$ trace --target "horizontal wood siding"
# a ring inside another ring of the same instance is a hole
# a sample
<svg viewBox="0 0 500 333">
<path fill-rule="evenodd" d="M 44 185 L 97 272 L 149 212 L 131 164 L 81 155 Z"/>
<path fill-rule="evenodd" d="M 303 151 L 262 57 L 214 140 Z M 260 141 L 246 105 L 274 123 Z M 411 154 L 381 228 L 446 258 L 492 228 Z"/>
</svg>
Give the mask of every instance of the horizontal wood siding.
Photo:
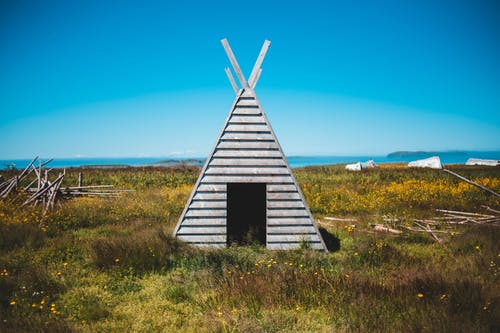
<svg viewBox="0 0 500 333">
<path fill-rule="evenodd" d="M 204 168 L 204 173 L 192 195 L 177 231 L 177 236 L 190 243 L 200 246 L 225 246 L 227 230 L 226 218 L 227 212 L 227 183 L 267 183 L 267 248 L 272 249 L 291 249 L 300 247 L 304 240 L 313 248 L 323 249 L 310 215 L 291 174 L 283 155 L 265 116 L 251 93 L 244 92 L 237 102 L 222 131 L 218 141 Z"/>
<path fill-rule="evenodd" d="M 269 226 L 279 226 L 300 225 L 311 225 L 312 221 L 310 217 L 295 218 L 281 217 L 269 217 L 268 215 L 267 224 Z"/>
<path fill-rule="evenodd" d="M 247 115 L 241 116 L 233 115 L 229 120 L 229 125 L 239 125 L 249 123 L 258 123 L 264 126 L 266 131 L 269 131 L 269 127 L 267 126 L 265 118 L 260 113 L 257 115 Z M 226 129 L 227 131 L 227 126 Z"/>
<path fill-rule="evenodd" d="M 210 200 L 223 200 L 225 201 L 227 197 L 227 193 L 225 192 L 200 192 L 198 190 L 193 198 L 193 201 Z"/>
<path fill-rule="evenodd" d="M 269 243 L 284 242 L 295 242 L 300 243 L 304 241 L 309 242 L 320 242 L 320 240 L 317 234 L 302 234 L 294 235 L 290 234 L 286 235 L 282 235 L 268 234 L 267 237 L 267 242 Z"/>
<path fill-rule="evenodd" d="M 290 199 L 297 200 L 301 200 L 301 198 L 298 192 L 272 192 L 268 191 L 267 198 L 269 201 L 278 200 L 292 200 Z"/>
<path fill-rule="evenodd" d="M 278 149 L 276 142 L 256 141 L 224 141 L 219 144 L 217 148 L 220 149 Z"/>
<path fill-rule="evenodd" d="M 226 243 L 226 235 L 195 235 L 197 236 L 189 235 L 179 235 L 178 233 L 178 237 L 183 240 L 189 243 Z"/>
<path fill-rule="evenodd" d="M 309 223 L 309 225 L 287 226 L 279 225 L 269 226 L 268 224 L 268 228 L 267 231 L 268 235 L 296 235 L 311 234 L 315 234 L 316 232 L 315 228 Z"/>
<path fill-rule="evenodd" d="M 233 113 L 234 116 L 239 115 L 247 116 L 249 115 L 258 116 L 262 115 L 260 109 L 252 107 L 236 107 Z"/>
<path fill-rule="evenodd" d="M 226 219 L 224 218 L 216 218 L 205 217 L 201 218 L 185 218 L 183 221 L 181 228 L 185 226 L 221 226 L 226 227 Z"/>
<path fill-rule="evenodd" d="M 228 167 L 219 167 L 209 167 L 204 174 L 209 175 L 215 174 L 226 175 L 258 175 L 262 174 L 267 175 L 284 175 L 289 176 L 288 170 L 284 167 L 278 166 L 280 167 L 271 167 L 263 166 L 259 167 L 255 166 Z"/>
<path fill-rule="evenodd" d="M 213 234 L 226 235 L 226 227 L 224 226 L 209 226 L 205 227 L 201 226 L 196 227 L 194 226 L 187 226 L 183 225 L 178 231 L 178 235 L 208 235 Z"/>
<path fill-rule="evenodd" d="M 268 200 L 267 207 L 271 209 L 272 208 L 292 208 L 305 209 L 305 206 L 303 202 L 298 200 L 286 200 L 280 201 Z"/>
<path fill-rule="evenodd" d="M 231 133 L 226 133 L 222 136 L 222 140 L 236 140 L 257 141 L 264 141 L 262 140 L 270 141 L 274 141 L 274 138 L 272 134 L 268 133 L 263 134 L 257 133 L 239 133 L 229 132 Z"/>
<path fill-rule="evenodd" d="M 223 175 L 219 176 L 211 175 L 207 175 L 202 178 L 201 182 L 202 184 L 209 183 L 221 183 L 223 184 L 230 183 L 280 183 L 293 184 L 293 180 L 291 177 L 278 175 L 274 176 L 264 175 Z"/>
<path fill-rule="evenodd" d="M 225 166 L 229 167 L 234 166 L 263 166 L 261 167 L 270 166 L 285 166 L 286 168 L 285 162 L 281 159 L 271 158 L 273 159 L 259 158 L 260 159 L 254 158 L 233 158 L 235 159 L 227 158 L 215 158 L 211 160 L 209 166 Z"/>
<path fill-rule="evenodd" d="M 218 157 L 230 157 L 228 158 L 248 157 L 252 158 L 257 157 L 281 157 L 280 151 L 276 150 L 239 150 L 235 149 L 229 150 L 223 149 L 225 150 L 221 150 L 217 149 L 213 156 L 217 158 Z"/>
</svg>

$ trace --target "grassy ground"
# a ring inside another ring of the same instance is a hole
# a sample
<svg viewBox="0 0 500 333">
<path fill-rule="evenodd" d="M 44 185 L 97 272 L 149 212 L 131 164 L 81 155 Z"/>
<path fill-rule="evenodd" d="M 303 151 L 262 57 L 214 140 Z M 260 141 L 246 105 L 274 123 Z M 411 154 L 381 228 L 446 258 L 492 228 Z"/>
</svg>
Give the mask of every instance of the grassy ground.
<svg viewBox="0 0 500 333">
<path fill-rule="evenodd" d="M 358 173 L 347 172 L 340 167 L 313 167 L 294 170 L 314 215 L 321 220 L 326 216 L 355 218 L 356 222 L 331 222 L 327 227 L 336 250 L 329 254 L 304 249 L 286 252 L 268 251 L 259 246 L 211 250 L 192 248 L 174 239 L 170 235 L 197 177 L 198 168 L 143 168 L 83 171 L 87 184 L 113 184 L 117 187 L 137 190 L 116 199 L 81 198 L 68 201 L 45 217 L 36 208 L 16 209 L 21 197 L 0 203 L 0 332 L 40 331 L 127 332 L 185 331 L 230 332 L 351 331 L 396 332 L 498 332 L 500 328 L 500 227 L 481 225 L 462 226 L 445 235 L 443 244 L 436 243 L 426 234 L 411 233 L 395 236 L 372 233 L 369 223 L 382 223 L 383 216 L 399 219 L 392 226 L 400 228 L 415 218 L 436 216 L 435 208 L 482 211 L 481 204 L 500 209 L 499 200 L 440 171 L 407 169 L 399 166 L 383 166 L 379 169 Z M 453 167 L 458 173 L 500 192 L 500 168 Z M 67 178 L 68 185 L 76 184 L 78 169 L 70 169 Z"/>
</svg>

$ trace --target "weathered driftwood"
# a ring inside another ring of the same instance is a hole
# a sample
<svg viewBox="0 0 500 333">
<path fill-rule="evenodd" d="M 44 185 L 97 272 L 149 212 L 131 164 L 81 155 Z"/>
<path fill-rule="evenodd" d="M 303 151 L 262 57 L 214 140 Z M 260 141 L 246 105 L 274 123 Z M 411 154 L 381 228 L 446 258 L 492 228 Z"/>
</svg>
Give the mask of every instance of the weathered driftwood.
<svg viewBox="0 0 500 333">
<path fill-rule="evenodd" d="M 415 224 L 421 228 L 424 231 L 430 234 L 438 243 L 442 243 L 444 241 L 438 237 L 435 233 L 435 230 L 432 230 L 429 224 L 423 225 L 421 223 L 414 221 L 414 225 Z"/>
<path fill-rule="evenodd" d="M 388 227 L 385 226 L 381 224 L 371 224 L 371 227 L 372 225 L 374 231 L 379 232 L 389 233 L 394 234 L 398 234 L 396 235 L 402 234 L 402 231 Z"/>
<path fill-rule="evenodd" d="M 493 209 L 488 206 L 484 205 L 480 206 L 484 208 L 487 210 L 497 214 L 500 214 L 500 211 L 496 210 Z"/>
<path fill-rule="evenodd" d="M 444 213 L 454 214 L 459 216 L 463 215 L 468 216 L 487 217 L 492 217 L 492 215 L 487 215 L 479 213 L 470 212 L 458 211 L 450 210 L 436 209 L 436 211 Z"/>
<path fill-rule="evenodd" d="M 324 217 L 325 220 L 332 221 L 340 221 L 351 222 L 355 222 L 358 220 L 351 218 L 345 218 L 329 217 Z"/>
<path fill-rule="evenodd" d="M 53 160 L 41 161 L 37 156 L 17 175 L 5 181 L 0 184 L 0 198 L 4 199 L 18 187 L 24 179 L 33 173 L 36 178 L 31 181 L 26 186 L 24 181 L 22 191 L 31 195 L 20 205 L 23 207 L 30 204 L 43 207 L 44 212 L 53 208 L 60 199 L 67 198 L 74 196 L 94 196 L 106 198 L 118 197 L 120 194 L 133 191 L 134 190 L 122 190 L 110 189 L 114 185 L 91 185 L 83 186 L 83 174 L 79 172 L 78 179 L 78 186 L 61 188 L 66 172 L 65 168 L 54 181 L 49 180 L 49 174 L 52 169 L 41 169 L 46 165 Z M 34 165 L 38 160 L 38 166 Z"/>
<path fill-rule="evenodd" d="M 470 180 L 452 171 L 443 168 L 442 170 L 466 182 L 492 194 L 498 197 L 500 197 L 500 194 L 484 186 Z"/>
</svg>

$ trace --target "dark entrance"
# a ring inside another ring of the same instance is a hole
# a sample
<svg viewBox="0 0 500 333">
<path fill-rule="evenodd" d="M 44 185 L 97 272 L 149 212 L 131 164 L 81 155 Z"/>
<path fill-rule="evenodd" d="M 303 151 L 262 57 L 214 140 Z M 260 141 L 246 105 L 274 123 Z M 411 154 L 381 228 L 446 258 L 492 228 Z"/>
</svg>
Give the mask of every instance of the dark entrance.
<svg viewBox="0 0 500 333">
<path fill-rule="evenodd" d="M 228 245 L 235 243 L 240 245 L 245 244 L 251 244 L 256 243 L 266 245 L 266 183 L 227 183 L 227 241 Z"/>
</svg>

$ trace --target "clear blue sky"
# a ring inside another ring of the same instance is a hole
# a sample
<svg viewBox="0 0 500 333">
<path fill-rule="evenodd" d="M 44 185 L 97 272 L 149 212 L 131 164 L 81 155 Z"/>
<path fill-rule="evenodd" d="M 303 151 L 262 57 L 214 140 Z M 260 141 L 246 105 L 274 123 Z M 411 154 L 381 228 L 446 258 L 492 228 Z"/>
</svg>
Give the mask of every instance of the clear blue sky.
<svg viewBox="0 0 500 333">
<path fill-rule="evenodd" d="M 278 1 L 76 1 L 0 1 L 0 158 L 25 158 L 39 154 L 46 157 L 101 156 L 204 156 L 210 151 L 235 96 L 222 69 L 229 64 L 220 43 L 227 36 L 244 72 L 248 75 L 265 38 L 273 42 L 263 65 L 263 73 L 256 90 L 286 154 L 378 155 L 397 150 L 500 150 L 500 1 L 289 1 L 285 3 Z"/>
</svg>

